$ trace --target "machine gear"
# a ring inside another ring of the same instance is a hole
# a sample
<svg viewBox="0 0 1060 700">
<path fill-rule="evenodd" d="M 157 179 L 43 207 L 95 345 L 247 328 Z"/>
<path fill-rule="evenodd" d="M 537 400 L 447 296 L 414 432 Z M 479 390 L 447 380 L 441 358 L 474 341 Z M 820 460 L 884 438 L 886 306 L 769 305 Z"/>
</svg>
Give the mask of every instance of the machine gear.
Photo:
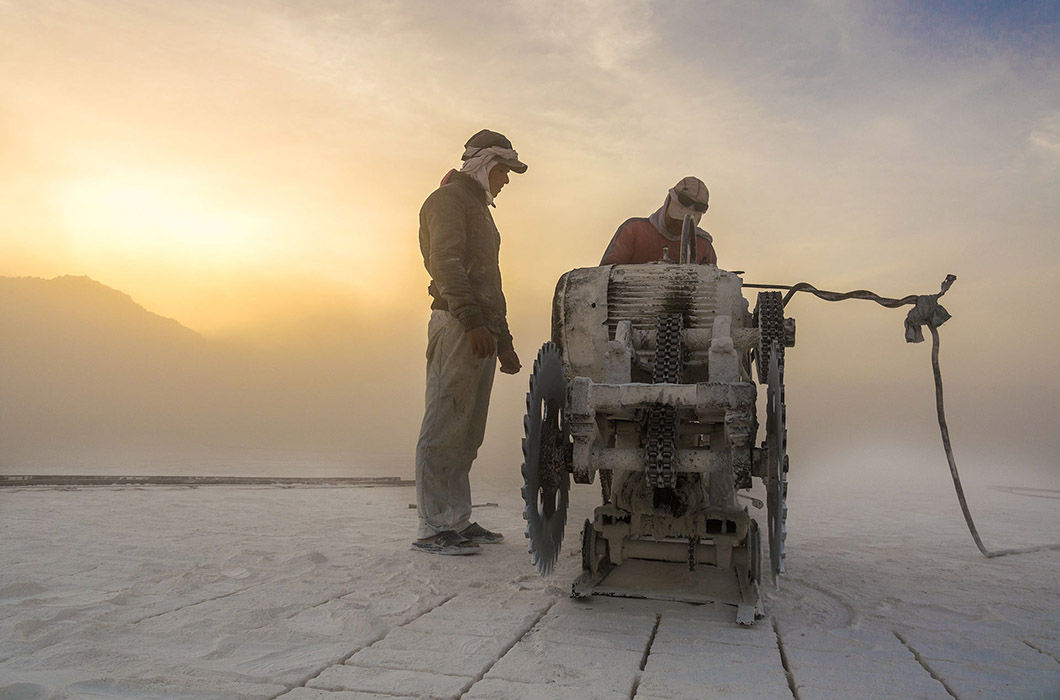
<svg viewBox="0 0 1060 700">
<path fill-rule="evenodd" d="M 783 354 L 777 351 L 779 343 L 773 341 L 769 359 L 766 408 L 766 439 L 765 444 L 767 468 L 765 478 L 767 497 L 767 513 L 771 571 L 774 579 L 784 571 L 786 531 L 788 459 L 786 453 L 786 409 L 784 399 L 783 370 Z"/>
<path fill-rule="evenodd" d="M 532 560 L 542 575 L 550 573 L 560 552 L 568 508 L 570 439 L 565 417 L 566 386 L 560 354 L 554 343 L 545 343 L 535 360 L 526 401 L 527 412 L 524 418 L 524 427 L 522 475 L 524 479 L 522 494 L 525 504 L 526 535 Z"/>
<path fill-rule="evenodd" d="M 603 498 L 581 530 L 582 572 L 571 588 L 574 596 L 607 595 L 732 604 L 737 622 L 750 625 L 763 613 L 758 589 L 762 571 L 759 523 L 737 495 L 757 477 L 766 488 L 768 507 L 763 519 L 770 548 L 769 569 L 775 576 L 783 571 L 786 510 L 786 444 L 782 349 L 794 345 L 794 321 L 783 317 L 783 299 L 773 291 L 760 294 L 752 315 L 739 274 L 708 265 L 660 262 L 575 269 L 560 277 L 553 302 L 553 340 L 542 347 L 534 366 L 527 403 L 523 463 L 525 514 L 532 561 L 542 575 L 552 571 L 562 543 L 570 478 L 588 485 L 600 471 Z M 756 448 L 758 383 L 765 385 L 765 441 Z"/>
</svg>

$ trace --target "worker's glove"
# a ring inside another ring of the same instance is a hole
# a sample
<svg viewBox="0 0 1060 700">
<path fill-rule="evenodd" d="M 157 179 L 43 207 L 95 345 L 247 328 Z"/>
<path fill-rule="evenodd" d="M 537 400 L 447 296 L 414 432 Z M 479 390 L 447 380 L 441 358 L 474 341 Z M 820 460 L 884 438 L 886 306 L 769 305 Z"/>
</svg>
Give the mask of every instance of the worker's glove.
<svg viewBox="0 0 1060 700">
<path fill-rule="evenodd" d="M 500 371 L 507 374 L 515 374 L 519 372 L 521 368 L 521 364 L 518 356 L 514 349 L 508 349 L 500 353 L 498 358 L 500 362 Z"/>
<path fill-rule="evenodd" d="M 484 359 L 494 355 L 496 351 L 496 341 L 492 333 L 484 326 L 479 326 L 466 332 L 472 354 L 477 358 Z"/>
</svg>

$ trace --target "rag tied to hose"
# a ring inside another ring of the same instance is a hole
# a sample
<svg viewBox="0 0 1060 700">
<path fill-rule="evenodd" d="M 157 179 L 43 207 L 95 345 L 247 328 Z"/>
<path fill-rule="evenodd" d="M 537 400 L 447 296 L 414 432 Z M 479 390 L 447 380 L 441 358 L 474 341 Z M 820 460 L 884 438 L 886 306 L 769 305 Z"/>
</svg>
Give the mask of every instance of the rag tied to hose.
<svg viewBox="0 0 1060 700">
<path fill-rule="evenodd" d="M 933 331 L 952 317 L 939 303 L 939 298 L 945 294 L 956 279 L 956 275 L 948 274 L 941 286 L 941 290 L 938 294 L 917 296 L 914 308 L 908 312 L 905 322 L 905 337 L 907 342 L 914 343 L 923 342 L 924 338 L 921 326 L 926 325 Z"/>
</svg>

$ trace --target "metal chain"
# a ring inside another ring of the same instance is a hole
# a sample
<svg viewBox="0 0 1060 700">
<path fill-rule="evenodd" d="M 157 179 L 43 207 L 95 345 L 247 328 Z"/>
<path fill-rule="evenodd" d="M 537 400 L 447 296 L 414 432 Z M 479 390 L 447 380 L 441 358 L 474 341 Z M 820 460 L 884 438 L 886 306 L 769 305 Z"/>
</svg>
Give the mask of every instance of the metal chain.
<svg viewBox="0 0 1060 700">
<path fill-rule="evenodd" d="M 676 456 L 676 408 L 662 404 L 654 404 L 648 407 L 648 422 L 646 451 L 647 461 L 647 478 L 650 485 L 662 488 L 673 488 L 676 484 L 676 475 L 673 466 Z"/>
<path fill-rule="evenodd" d="M 761 331 L 759 343 L 756 351 L 759 356 L 758 369 L 760 382 L 764 383 L 767 379 L 766 374 L 771 358 L 772 341 L 777 341 L 778 355 L 778 360 L 783 361 L 785 331 L 784 326 L 784 307 L 780 292 L 762 292 L 758 294 L 753 322 Z"/>
<path fill-rule="evenodd" d="M 664 404 L 653 404 L 648 407 L 646 451 L 646 475 L 649 485 L 659 488 L 672 488 L 676 486 L 676 473 L 674 469 L 677 447 L 677 426 L 676 407 Z M 660 314 L 658 324 L 653 383 L 681 383 L 683 364 L 682 339 L 683 319 L 680 313 Z"/>
<path fill-rule="evenodd" d="M 680 313 L 661 314 L 658 320 L 658 326 L 655 359 L 653 374 L 653 383 L 680 383 L 683 365 L 681 336 L 683 329 L 683 319 Z"/>
<path fill-rule="evenodd" d="M 688 563 L 689 571 L 695 571 L 696 563 L 696 549 L 700 541 L 699 535 L 694 535 L 689 537 L 688 546 Z"/>
</svg>

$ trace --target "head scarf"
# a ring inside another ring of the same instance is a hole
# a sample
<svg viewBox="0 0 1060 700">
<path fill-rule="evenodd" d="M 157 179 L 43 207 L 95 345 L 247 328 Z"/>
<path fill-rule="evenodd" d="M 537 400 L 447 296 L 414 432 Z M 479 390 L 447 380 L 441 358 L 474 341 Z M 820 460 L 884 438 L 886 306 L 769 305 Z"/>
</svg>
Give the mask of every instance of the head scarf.
<svg viewBox="0 0 1060 700">
<path fill-rule="evenodd" d="M 517 160 L 518 156 L 515 150 L 498 146 L 484 148 L 468 147 L 463 154 L 464 163 L 460 171 L 470 176 L 483 187 L 488 204 L 493 205 L 494 198 L 489 186 L 489 174 L 493 166 L 502 159 Z"/>
<path fill-rule="evenodd" d="M 697 226 L 703 214 L 681 206 L 672 188 L 667 194 L 662 206 L 649 216 L 649 221 L 660 234 L 668 240 L 677 241 L 681 240 L 680 234 L 676 237 L 669 233 L 666 224 L 666 215 L 683 222 L 684 212 L 679 216 L 674 216 L 674 206 L 693 214 L 693 221 L 696 226 L 696 232 L 697 236 L 704 238 L 708 241 L 712 241 L 712 235 Z"/>
<path fill-rule="evenodd" d="M 667 215 L 671 218 L 682 222 L 687 214 L 692 217 L 693 222 L 697 227 L 702 217 L 704 212 L 697 211 L 692 206 L 687 207 L 681 204 L 675 190 L 671 189 L 668 193 Z"/>
</svg>

